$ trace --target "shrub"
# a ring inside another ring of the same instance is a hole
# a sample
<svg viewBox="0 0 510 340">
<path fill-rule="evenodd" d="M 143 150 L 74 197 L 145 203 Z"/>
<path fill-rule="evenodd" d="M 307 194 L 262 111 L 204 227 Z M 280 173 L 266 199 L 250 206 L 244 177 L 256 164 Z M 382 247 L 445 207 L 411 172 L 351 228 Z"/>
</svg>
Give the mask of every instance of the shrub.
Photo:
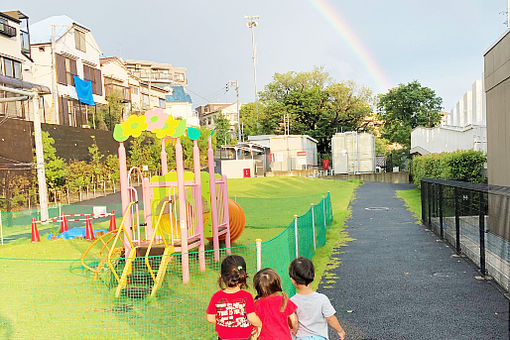
<svg viewBox="0 0 510 340">
<path fill-rule="evenodd" d="M 462 150 L 454 152 L 435 154 L 431 154 L 423 156 L 417 156 L 413 158 L 411 171 L 414 184 L 420 187 L 421 178 L 427 177 L 430 178 L 437 178 L 477 183 L 486 182 L 486 177 L 482 174 L 487 158 L 485 153 L 481 151 L 468 150 L 466 151 Z"/>
</svg>

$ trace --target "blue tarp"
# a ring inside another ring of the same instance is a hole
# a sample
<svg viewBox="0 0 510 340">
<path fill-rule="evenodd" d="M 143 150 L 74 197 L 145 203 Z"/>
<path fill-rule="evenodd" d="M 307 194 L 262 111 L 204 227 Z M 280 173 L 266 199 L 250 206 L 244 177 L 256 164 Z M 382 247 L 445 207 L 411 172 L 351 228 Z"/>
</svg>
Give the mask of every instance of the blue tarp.
<svg viewBox="0 0 510 340">
<path fill-rule="evenodd" d="M 66 239 L 72 239 L 78 237 L 80 237 L 85 238 L 86 234 L 86 229 L 84 228 L 74 227 L 76 228 L 69 229 L 68 231 L 61 233 L 56 237 L 68 240 Z M 99 229 L 101 230 L 93 230 L 94 236 L 95 236 L 97 232 L 102 231 L 105 233 L 109 232 L 108 231 L 104 229 Z M 47 239 L 51 239 L 52 236 L 55 236 L 51 233 L 47 235 Z"/>
<path fill-rule="evenodd" d="M 171 86 L 173 90 L 171 95 L 167 95 L 166 97 L 166 101 L 169 102 L 185 102 L 192 103 L 192 101 L 190 95 L 185 93 L 183 86 Z"/>
<path fill-rule="evenodd" d="M 77 76 L 73 74 L 73 77 L 77 94 L 79 101 L 86 104 L 91 105 L 95 105 L 95 103 L 93 97 L 92 82 L 90 81 L 86 81 L 81 79 Z"/>
</svg>

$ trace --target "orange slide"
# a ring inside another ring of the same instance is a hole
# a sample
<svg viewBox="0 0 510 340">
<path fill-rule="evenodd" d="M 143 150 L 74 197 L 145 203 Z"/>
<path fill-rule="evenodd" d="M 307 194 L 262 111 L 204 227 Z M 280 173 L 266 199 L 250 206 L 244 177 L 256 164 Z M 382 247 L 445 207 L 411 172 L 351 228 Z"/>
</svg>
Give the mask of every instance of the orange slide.
<svg viewBox="0 0 510 340">
<path fill-rule="evenodd" d="M 230 231 L 231 241 L 234 241 L 239 238 L 244 230 L 245 226 L 245 215 L 242 209 L 238 203 L 231 199 L 228 200 L 229 206 L 228 205 L 229 213 L 229 217 Z M 220 236 L 220 240 L 225 240 L 226 233 Z"/>
</svg>

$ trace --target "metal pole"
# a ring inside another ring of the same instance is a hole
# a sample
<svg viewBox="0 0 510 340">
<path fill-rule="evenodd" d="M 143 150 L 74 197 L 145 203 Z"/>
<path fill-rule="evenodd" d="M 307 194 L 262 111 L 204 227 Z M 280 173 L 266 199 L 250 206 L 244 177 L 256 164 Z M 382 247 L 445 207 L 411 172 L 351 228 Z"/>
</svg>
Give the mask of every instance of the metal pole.
<svg viewBox="0 0 510 340">
<path fill-rule="evenodd" d="M 485 262 L 485 217 L 484 200 L 484 196 L 483 192 L 479 192 L 479 238 L 480 260 L 480 270 L 483 277 L 486 273 Z"/>
<path fill-rule="evenodd" d="M 45 175 L 45 171 L 43 150 L 42 137 L 41 124 L 39 114 L 39 96 L 36 92 L 33 96 L 32 100 L 34 108 L 34 131 L 36 155 L 37 175 L 38 179 L 39 193 L 40 204 L 41 214 L 41 220 L 45 220 L 48 219 L 48 204 L 47 189 Z"/>
<path fill-rule="evenodd" d="M 428 183 L 428 188 L 427 192 L 428 200 L 428 209 L 427 207 L 428 213 L 428 227 L 431 228 L 432 224 L 431 220 L 432 202 L 432 184 L 430 183 Z"/>
<path fill-rule="evenodd" d="M 315 221 L 314 204 L 311 204 L 312 218 L 312 226 L 313 238 L 313 242 L 314 252 L 316 249 L 316 236 Z"/>
<path fill-rule="evenodd" d="M 294 215 L 294 220 L 295 240 L 296 258 L 299 257 L 299 252 L 298 235 L 298 216 L 296 215 Z"/>
<path fill-rule="evenodd" d="M 420 182 L 421 189 L 420 194 L 421 192 L 421 201 L 422 213 L 421 220 L 422 218 L 422 223 L 425 224 L 425 187 L 424 188 L 425 183 L 422 178 Z"/>
<path fill-rule="evenodd" d="M 456 251 L 458 255 L 460 252 L 460 227 L 459 204 L 458 199 L 459 191 L 457 187 L 455 187 L 454 190 L 454 196 L 455 214 L 455 218 L 456 238 Z"/>
<path fill-rule="evenodd" d="M 259 129 L 259 120 L 258 101 L 257 88 L 256 67 L 256 51 L 254 33 L 254 29 L 258 24 L 257 19 L 259 19 L 259 16 L 245 16 L 245 18 L 249 20 L 247 24 L 247 26 L 251 29 L 252 45 L 252 54 L 254 73 L 254 84 L 255 100 L 256 104 L 257 126 L 257 132 Z"/>
<path fill-rule="evenodd" d="M 238 142 L 242 141 L 241 140 L 241 123 L 240 119 L 239 100 L 239 91 L 238 80 L 235 81 L 236 91 L 236 104 L 237 112 L 238 130 Z"/>
<path fill-rule="evenodd" d="M 3 247 L 4 243 L 3 232 L 3 226 L 2 221 L 1 210 L 0 213 L 0 234 L 1 244 Z"/>
<path fill-rule="evenodd" d="M 440 226 L 440 236 L 442 240 L 444 237 L 444 226 L 443 207 L 443 185 L 440 185 L 439 188 L 439 208 Z"/>
<path fill-rule="evenodd" d="M 261 248 L 261 244 L 262 240 L 260 239 L 256 239 L 256 260 L 257 272 L 261 270 L 262 269 L 262 265 Z"/>
</svg>

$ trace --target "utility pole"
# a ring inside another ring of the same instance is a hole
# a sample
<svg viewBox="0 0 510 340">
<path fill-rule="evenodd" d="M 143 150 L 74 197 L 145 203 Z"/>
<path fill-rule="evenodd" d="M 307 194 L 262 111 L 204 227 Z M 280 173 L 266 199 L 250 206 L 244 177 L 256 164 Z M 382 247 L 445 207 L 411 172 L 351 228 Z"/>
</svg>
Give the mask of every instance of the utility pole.
<svg viewBox="0 0 510 340">
<path fill-rule="evenodd" d="M 239 105 L 239 89 L 238 80 L 234 80 L 236 81 L 231 81 L 226 84 L 226 89 L 228 93 L 229 87 L 230 85 L 235 86 L 236 96 L 236 104 L 237 120 L 237 124 L 238 142 L 242 141 L 241 140 L 241 135 L 242 137 L 241 130 L 240 112 Z"/>
<path fill-rule="evenodd" d="M 52 103 L 50 112 L 50 116 L 49 123 L 52 123 L 52 115 L 55 111 L 55 123 L 58 123 L 58 118 L 59 106 L 58 99 L 56 74 L 56 70 L 55 63 L 56 65 L 55 42 L 55 26 L 54 24 L 50 26 L 52 30 L 51 33 L 51 70 L 52 76 L 51 74 L 52 80 Z"/>
<path fill-rule="evenodd" d="M 247 27 L 251 29 L 252 45 L 252 54 L 254 73 L 254 83 L 255 101 L 256 105 L 257 125 L 257 133 L 259 129 L 259 122 L 258 99 L 257 89 L 256 66 L 256 51 L 254 33 L 254 29 L 258 24 L 259 15 L 256 16 L 245 16 L 244 18 L 248 20 L 247 25 Z"/>
</svg>

